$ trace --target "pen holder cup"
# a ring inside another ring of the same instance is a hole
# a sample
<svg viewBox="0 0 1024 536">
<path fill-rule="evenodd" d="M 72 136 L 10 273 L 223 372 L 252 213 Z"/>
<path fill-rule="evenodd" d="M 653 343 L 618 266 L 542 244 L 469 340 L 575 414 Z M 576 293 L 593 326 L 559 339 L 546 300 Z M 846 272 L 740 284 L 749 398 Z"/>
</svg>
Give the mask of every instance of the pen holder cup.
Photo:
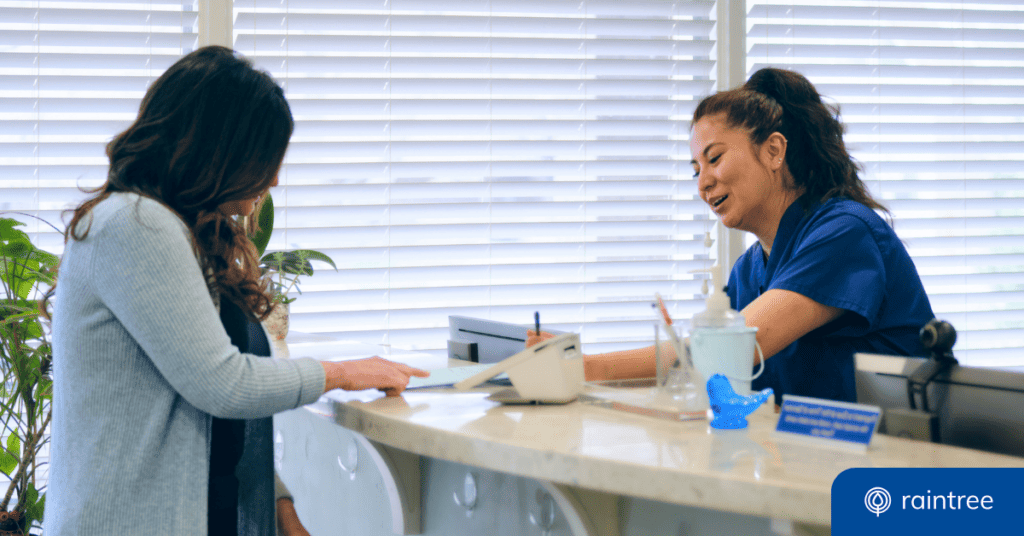
<svg viewBox="0 0 1024 536">
<path fill-rule="evenodd" d="M 701 374 L 693 365 L 685 340 L 676 328 L 662 323 L 655 323 L 655 350 L 657 395 L 658 403 L 664 406 L 670 406 L 675 410 L 695 417 L 705 414 L 709 406 L 706 391 L 706 384 Z"/>
<path fill-rule="evenodd" d="M 570 402 L 578 397 L 582 390 L 585 378 L 583 354 L 579 351 L 580 345 L 577 334 L 566 334 L 540 343 L 534 354 L 524 361 L 508 369 L 509 378 L 521 398 L 543 402 L 560 403 Z"/>
<path fill-rule="evenodd" d="M 656 379 L 657 387 L 661 389 L 665 387 L 670 375 L 684 363 L 679 357 L 686 358 L 688 349 L 680 329 L 660 322 L 654 322 L 654 342 L 656 369 Z"/>
</svg>

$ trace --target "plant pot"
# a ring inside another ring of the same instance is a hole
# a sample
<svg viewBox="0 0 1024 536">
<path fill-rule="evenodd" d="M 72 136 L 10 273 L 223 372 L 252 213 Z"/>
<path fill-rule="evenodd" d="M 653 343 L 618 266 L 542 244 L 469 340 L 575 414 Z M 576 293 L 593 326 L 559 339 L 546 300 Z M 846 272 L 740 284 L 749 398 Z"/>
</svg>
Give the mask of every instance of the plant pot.
<svg viewBox="0 0 1024 536">
<path fill-rule="evenodd" d="M 15 535 L 22 535 L 27 534 L 21 525 L 22 517 L 20 512 L 13 511 L 11 512 L 0 512 L 0 536 Z"/>
<path fill-rule="evenodd" d="M 289 328 L 289 304 L 282 303 L 278 303 L 271 312 L 269 316 L 263 321 L 263 323 L 271 337 L 275 340 L 284 340 L 288 334 Z"/>
</svg>

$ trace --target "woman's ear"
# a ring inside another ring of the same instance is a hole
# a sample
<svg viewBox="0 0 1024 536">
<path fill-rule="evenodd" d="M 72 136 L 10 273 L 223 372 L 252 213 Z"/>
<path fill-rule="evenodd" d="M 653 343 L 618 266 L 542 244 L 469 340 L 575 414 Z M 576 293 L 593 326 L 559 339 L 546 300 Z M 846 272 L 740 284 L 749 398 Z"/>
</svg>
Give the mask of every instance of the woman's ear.
<svg viewBox="0 0 1024 536">
<path fill-rule="evenodd" d="M 773 132 L 762 144 L 760 150 L 760 157 L 764 165 L 771 171 L 779 171 L 783 167 L 785 159 L 787 147 L 787 139 L 780 132 Z"/>
</svg>

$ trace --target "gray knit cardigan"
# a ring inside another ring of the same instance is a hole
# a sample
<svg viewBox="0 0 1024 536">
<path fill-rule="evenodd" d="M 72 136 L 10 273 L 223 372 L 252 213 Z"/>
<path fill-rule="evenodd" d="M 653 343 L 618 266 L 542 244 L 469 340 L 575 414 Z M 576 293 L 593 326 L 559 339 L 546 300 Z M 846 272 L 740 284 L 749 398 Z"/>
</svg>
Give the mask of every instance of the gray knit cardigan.
<svg viewBox="0 0 1024 536">
<path fill-rule="evenodd" d="M 207 489 L 211 416 L 240 419 L 260 418 L 316 401 L 325 388 L 324 368 L 313 359 L 267 359 L 241 353 L 231 344 L 212 301 L 183 222 L 161 204 L 134 194 L 115 194 L 93 208 L 88 238 L 68 243 L 62 260 L 53 318 L 54 382 L 52 437 L 45 524 L 48 536 L 75 534 L 198 535 L 207 533 Z"/>
</svg>

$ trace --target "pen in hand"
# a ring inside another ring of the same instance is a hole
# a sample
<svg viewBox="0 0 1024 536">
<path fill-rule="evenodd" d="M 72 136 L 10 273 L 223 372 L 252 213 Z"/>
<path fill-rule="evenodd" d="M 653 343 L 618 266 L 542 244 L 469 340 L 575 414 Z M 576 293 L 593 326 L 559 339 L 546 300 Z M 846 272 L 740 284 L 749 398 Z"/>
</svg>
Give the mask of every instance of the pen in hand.
<svg viewBox="0 0 1024 536">
<path fill-rule="evenodd" d="M 539 311 L 535 311 L 534 317 L 535 321 L 535 334 L 539 337 L 541 333 L 540 328 Z"/>
</svg>

